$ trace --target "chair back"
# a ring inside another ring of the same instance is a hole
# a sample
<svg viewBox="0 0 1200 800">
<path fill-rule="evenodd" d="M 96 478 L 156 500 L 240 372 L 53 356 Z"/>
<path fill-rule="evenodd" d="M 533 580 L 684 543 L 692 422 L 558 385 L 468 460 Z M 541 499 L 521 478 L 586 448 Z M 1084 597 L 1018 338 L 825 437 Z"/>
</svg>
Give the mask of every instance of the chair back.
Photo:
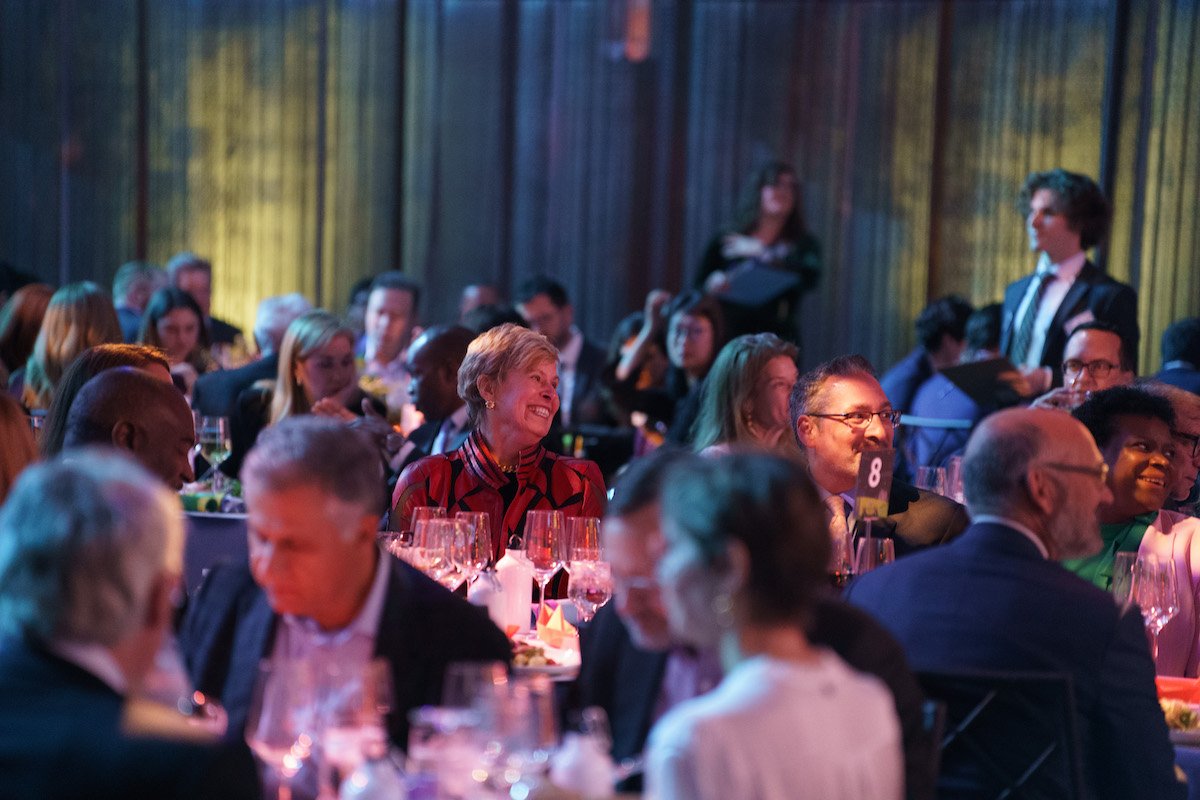
<svg viewBox="0 0 1200 800">
<path fill-rule="evenodd" d="M 1000 673 L 978 672 L 948 673 L 918 672 L 918 678 L 927 696 L 945 705 L 946 718 L 942 734 L 938 797 L 1004 800 L 1071 800 L 1084 797 L 1081 745 L 1071 676 L 1057 673 Z"/>
</svg>

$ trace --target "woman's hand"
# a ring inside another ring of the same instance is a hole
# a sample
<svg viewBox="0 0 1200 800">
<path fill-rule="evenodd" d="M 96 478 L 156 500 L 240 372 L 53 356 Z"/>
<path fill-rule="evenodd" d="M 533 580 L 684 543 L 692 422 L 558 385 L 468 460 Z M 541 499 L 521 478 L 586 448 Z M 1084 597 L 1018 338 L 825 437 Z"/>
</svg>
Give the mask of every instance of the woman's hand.
<svg viewBox="0 0 1200 800">
<path fill-rule="evenodd" d="M 657 331 L 665 322 L 662 313 L 667 304 L 671 301 L 672 295 L 664 289 L 653 289 L 647 295 L 643 311 L 644 315 L 643 326 Z"/>
<path fill-rule="evenodd" d="M 737 259 L 758 258 L 763 255 L 765 248 L 762 242 L 755 237 L 738 234 L 728 234 L 722 241 L 722 256 L 727 259 Z"/>
<path fill-rule="evenodd" d="M 315 402 L 310 410 L 313 415 L 323 416 L 348 422 L 353 422 L 358 417 L 343 405 L 336 397 L 330 396 L 322 399 Z"/>
</svg>

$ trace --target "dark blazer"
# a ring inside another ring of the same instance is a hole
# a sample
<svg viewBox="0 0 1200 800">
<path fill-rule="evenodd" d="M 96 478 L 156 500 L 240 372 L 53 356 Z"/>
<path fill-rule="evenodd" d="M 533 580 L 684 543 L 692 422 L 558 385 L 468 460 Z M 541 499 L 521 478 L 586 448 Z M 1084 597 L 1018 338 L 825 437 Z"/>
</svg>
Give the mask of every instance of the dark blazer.
<svg viewBox="0 0 1200 800">
<path fill-rule="evenodd" d="M 882 519 L 872 521 L 872 535 L 894 539 L 897 557 L 934 545 L 944 544 L 960 535 L 969 526 L 969 517 L 964 507 L 957 503 L 932 492 L 921 490 L 894 478 L 890 488 L 888 516 Z"/>
<path fill-rule="evenodd" d="M 206 415 L 233 417 L 237 410 L 238 395 L 259 380 L 276 378 L 278 369 L 278 353 L 271 353 L 258 360 L 235 369 L 216 371 L 199 376 L 193 390 L 192 409 Z"/>
<path fill-rule="evenodd" d="M 1088 310 L 1096 319 L 1114 325 L 1136 358 L 1140 336 L 1137 318 L 1137 293 L 1131 286 L 1117 281 L 1101 271 L 1089 259 L 1084 266 L 1059 307 L 1046 334 L 1044 347 L 1038 363 L 1051 368 L 1054 374 L 1054 385 L 1061 385 L 1061 364 L 1069 332 L 1065 328 L 1066 323 Z M 1030 274 L 1006 287 L 1002 310 L 1001 352 L 1010 355 L 1016 315 L 1022 299 L 1036 275 Z"/>
<path fill-rule="evenodd" d="M 405 457 L 397 472 L 401 471 L 410 464 L 432 454 L 432 448 L 443 423 L 444 419 L 428 420 L 409 433 L 407 438 L 414 446 Z M 462 429 L 456 431 L 446 444 L 444 452 L 451 452 L 458 449 L 466 440 L 470 433 L 470 429 L 464 425 Z"/>
<path fill-rule="evenodd" d="M 576 364 L 575 379 L 572 392 L 572 425 L 613 425 L 614 421 L 605 402 L 601 378 L 606 364 L 606 353 L 602 348 L 585 339 Z"/>
<path fill-rule="evenodd" d="M 235 326 L 216 317 L 210 317 L 208 321 L 208 328 L 209 340 L 212 345 L 223 344 L 230 345 L 234 343 L 237 338 L 242 336 L 242 331 Z"/>
<path fill-rule="evenodd" d="M 1075 688 L 1088 797 L 1130 800 L 1183 798 L 1187 791 L 1174 778 L 1173 753 L 1156 696 L 1154 669 L 1139 613 L 1121 613 L 1109 595 L 1041 556 L 1035 545 L 1017 531 L 999 524 L 979 523 L 946 547 L 934 548 L 880 568 L 853 581 L 846 591 L 846 598 L 881 621 L 905 648 L 909 662 L 916 671 L 1001 671 L 1056 672 L 1070 675 Z"/>
<path fill-rule="evenodd" d="M 122 798 L 256 798 L 261 796 L 257 773 L 248 749 L 242 742 L 206 743 L 129 735 L 121 731 L 125 700 L 94 675 L 30 643 L 10 638 L 0 643 L 0 800 L 115 799 Z"/>
<path fill-rule="evenodd" d="M 389 583 L 375 643 L 375 656 L 387 659 L 392 669 L 395 702 L 386 722 L 392 742 L 401 749 L 407 749 L 409 711 L 423 705 L 441 704 L 443 675 L 447 664 L 458 661 L 508 661 L 512 650 L 507 639 L 490 621 L 485 610 L 471 605 L 402 561 L 380 554 L 389 560 Z M 229 714 L 229 734 L 239 737 L 245 726 L 259 661 L 271 655 L 277 616 L 246 566 L 213 568 L 186 610 L 178 641 L 188 669 L 198 690 L 219 698 Z"/>
<path fill-rule="evenodd" d="M 1196 394 L 1200 396 L 1200 370 L 1180 367 L 1162 370 L 1153 377 L 1156 380 Z"/>
<path fill-rule="evenodd" d="M 571 699 L 575 707 L 601 706 L 609 716 L 615 761 L 641 754 L 653 722 L 667 659 L 667 652 L 649 652 L 636 647 L 611 604 L 600 610 L 592 623 L 581 630 L 581 672 Z M 854 669 L 877 676 L 888 686 L 894 698 L 903 735 L 908 798 L 933 798 L 934 780 L 931 756 L 932 741 L 925 731 L 922 708 L 924 696 L 898 642 L 871 617 L 837 599 L 823 597 L 816 606 L 810 631 L 811 642 L 830 648 Z"/>
</svg>

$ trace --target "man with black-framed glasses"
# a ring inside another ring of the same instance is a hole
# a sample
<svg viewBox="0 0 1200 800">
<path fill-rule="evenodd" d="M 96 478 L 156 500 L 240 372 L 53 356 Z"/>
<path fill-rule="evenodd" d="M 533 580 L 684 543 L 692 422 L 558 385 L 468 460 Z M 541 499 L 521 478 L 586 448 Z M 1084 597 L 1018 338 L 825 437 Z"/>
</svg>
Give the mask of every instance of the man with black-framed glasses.
<svg viewBox="0 0 1200 800">
<path fill-rule="evenodd" d="M 1066 343 L 1061 371 L 1064 386 L 1046 393 L 1033 402 L 1033 406 L 1073 409 L 1094 393 L 1118 386 L 1129 385 L 1135 379 L 1134 359 L 1130 343 L 1123 338 L 1115 326 L 1100 320 L 1078 325 L 1071 333 Z"/>
<path fill-rule="evenodd" d="M 890 405 L 869 361 L 858 355 L 835 358 L 802 375 L 792 390 L 789 409 L 794 431 L 812 477 L 826 504 L 831 536 L 842 536 L 849 527 L 862 451 L 892 447 L 899 413 Z M 969 522 L 964 508 L 952 501 L 894 479 L 890 486 L 888 516 L 879 521 L 878 531 L 894 539 L 897 556 L 925 546 L 943 543 L 963 532 Z"/>
</svg>

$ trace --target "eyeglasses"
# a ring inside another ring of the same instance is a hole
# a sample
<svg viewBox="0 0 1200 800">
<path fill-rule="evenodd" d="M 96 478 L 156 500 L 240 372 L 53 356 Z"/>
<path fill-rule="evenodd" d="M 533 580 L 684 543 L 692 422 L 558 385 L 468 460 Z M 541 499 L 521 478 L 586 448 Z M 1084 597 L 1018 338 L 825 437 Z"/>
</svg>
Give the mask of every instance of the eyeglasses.
<svg viewBox="0 0 1200 800">
<path fill-rule="evenodd" d="M 805 416 L 820 418 L 833 419 L 841 422 L 854 429 L 864 429 L 870 425 L 872 418 L 877 416 L 882 424 L 894 426 L 898 424 L 902 416 L 902 412 L 895 410 L 883 410 L 885 411 L 869 412 L 857 411 L 837 414 L 825 413 L 806 413 Z"/>
<path fill-rule="evenodd" d="M 1099 359 L 1087 362 L 1076 359 L 1070 359 L 1063 362 L 1062 367 L 1063 374 L 1080 374 L 1085 369 L 1093 378 L 1100 379 L 1106 378 L 1112 370 L 1119 366 L 1107 360 Z"/>
<path fill-rule="evenodd" d="M 1063 471 L 1089 475 L 1098 478 L 1101 483 L 1106 483 L 1109 472 L 1109 468 L 1107 463 L 1102 463 L 1097 466 L 1092 467 L 1056 462 L 1043 462 L 1042 466 Z"/>
<path fill-rule="evenodd" d="M 1200 455 L 1200 435 L 1194 435 L 1185 433 L 1178 431 L 1173 431 L 1173 436 L 1182 443 L 1186 443 L 1183 452 L 1187 453 L 1190 448 L 1190 455 L 1193 459 Z"/>
</svg>

